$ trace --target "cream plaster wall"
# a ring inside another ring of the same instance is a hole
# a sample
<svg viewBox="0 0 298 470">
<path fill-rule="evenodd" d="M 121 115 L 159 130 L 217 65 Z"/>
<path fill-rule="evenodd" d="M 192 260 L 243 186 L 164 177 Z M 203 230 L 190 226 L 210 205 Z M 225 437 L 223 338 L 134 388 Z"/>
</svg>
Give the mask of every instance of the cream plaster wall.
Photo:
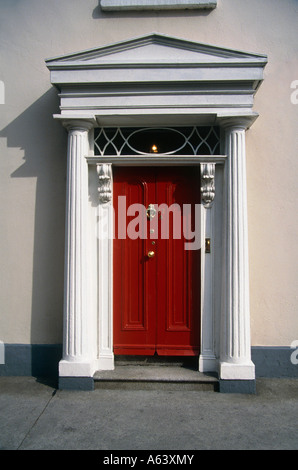
<svg viewBox="0 0 298 470">
<path fill-rule="evenodd" d="M 297 34 L 298 0 L 219 0 L 217 9 L 212 11 L 101 13 L 98 0 L 0 0 L 0 78 L 5 84 L 5 103 L 0 105 L 0 301 L 0 340 L 9 343 L 62 343 L 63 270 L 66 134 L 59 124 L 53 121 L 52 114 L 58 112 L 57 92 L 50 85 L 49 73 L 44 62 L 45 58 L 78 51 L 142 35 L 153 31 L 196 41 L 253 52 L 268 54 L 269 62 L 265 70 L 265 80 L 257 94 L 254 108 L 261 115 L 247 134 L 247 153 L 252 345 L 287 346 L 298 337 L 298 293 L 297 289 L 298 267 L 298 225 L 296 203 L 298 196 L 297 122 L 298 106 L 291 103 L 291 82 L 298 79 L 298 39 Z"/>
</svg>

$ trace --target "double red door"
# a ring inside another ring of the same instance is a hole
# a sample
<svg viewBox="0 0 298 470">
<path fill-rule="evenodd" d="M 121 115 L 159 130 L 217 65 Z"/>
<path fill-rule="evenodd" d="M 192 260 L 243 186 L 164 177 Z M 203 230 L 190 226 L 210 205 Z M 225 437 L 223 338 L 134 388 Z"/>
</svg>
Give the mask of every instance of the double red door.
<svg viewBox="0 0 298 470">
<path fill-rule="evenodd" d="M 200 202 L 200 197 L 197 170 L 189 167 L 127 168 L 115 167 L 114 172 L 114 195 L 115 227 L 113 256 L 114 284 L 113 288 L 114 320 L 113 324 L 114 338 L 114 354 L 125 355 L 197 355 L 199 350 L 200 298 L 200 249 L 185 249 L 198 226 L 195 208 Z"/>
</svg>

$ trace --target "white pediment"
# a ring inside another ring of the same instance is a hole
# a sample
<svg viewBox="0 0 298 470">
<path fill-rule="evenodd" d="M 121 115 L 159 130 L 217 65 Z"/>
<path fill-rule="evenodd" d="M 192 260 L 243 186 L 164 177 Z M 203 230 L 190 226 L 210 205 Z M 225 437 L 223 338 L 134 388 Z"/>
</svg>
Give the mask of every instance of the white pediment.
<svg viewBox="0 0 298 470">
<path fill-rule="evenodd" d="M 124 116 L 126 120 L 129 115 L 133 116 L 132 121 L 139 123 L 141 118 L 150 116 L 149 122 L 156 121 L 158 115 L 171 115 L 184 122 L 191 114 L 191 119 L 198 123 L 199 116 L 229 115 L 233 113 L 251 114 L 255 92 L 262 81 L 264 68 L 267 62 L 267 56 L 222 48 L 154 33 L 145 36 L 77 53 L 70 54 L 46 60 L 46 64 L 51 73 L 51 83 L 59 89 L 61 115 L 82 116 L 101 116 L 101 122 L 106 121 L 112 116 Z"/>
<path fill-rule="evenodd" d="M 266 61 L 266 56 L 248 53 L 194 42 L 154 33 L 146 36 L 114 44 L 76 53 L 50 59 L 46 61 L 48 68 L 66 68 L 82 66 L 87 68 L 91 67 L 112 65 L 139 64 L 170 64 L 174 65 L 201 64 L 215 65 L 237 63 L 241 62 L 246 63 L 257 63 Z"/>
</svg>

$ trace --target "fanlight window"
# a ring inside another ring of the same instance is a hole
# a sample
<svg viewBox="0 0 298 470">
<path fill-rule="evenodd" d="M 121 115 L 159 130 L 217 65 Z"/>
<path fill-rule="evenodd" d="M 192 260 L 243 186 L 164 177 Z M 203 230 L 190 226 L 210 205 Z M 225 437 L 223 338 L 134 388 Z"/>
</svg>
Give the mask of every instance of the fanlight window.
<svg viewBox="0 0 298 470">
<path fill-rule="evenodd" d="M 95 155 L 107 156 L 136 155 L 158 154 L 169 155 L 213 155 L 219 152 L 220 139 L 219 138 L 219 129 L 216 127 L 206 126 L 202 127 L 155 128 L 96 128 L 95 131 L 94 151 Z"/>
</svg>

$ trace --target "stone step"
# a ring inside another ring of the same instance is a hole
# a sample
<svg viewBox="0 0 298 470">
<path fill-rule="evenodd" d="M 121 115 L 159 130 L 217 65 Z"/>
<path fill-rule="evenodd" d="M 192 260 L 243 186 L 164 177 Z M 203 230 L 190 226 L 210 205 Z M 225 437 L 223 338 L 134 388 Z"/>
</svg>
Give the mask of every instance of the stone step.
<svg viewBox="0 0 298 470">
<path fill-rule="evenodd" d="M 187 368 L 192 369 L 198 370 L 198 357 L 180 356 L 160 356 L 156 355 L 150 356 L 137 356 L 129 355 L 127 356 L 121 355 L 119 356 L 115 356 L 115 365 L 134 365 L 167 366 L 179 366 Z"/>
<path fill-rule="evenodd" d="M 138 389 L 155 390 L 159 389 L 166 390 L 217 390 L 218 385 L 218 381 L 215 375 L 198 372 L 197 370 L 184 367 L 180 365 L 142 365 L 123 365 L 116 364 L 114 371 L 97 371 L 94 375 L 94 384 L 95 388 L 122 389 L 134 390 Z"/>
</svg>

